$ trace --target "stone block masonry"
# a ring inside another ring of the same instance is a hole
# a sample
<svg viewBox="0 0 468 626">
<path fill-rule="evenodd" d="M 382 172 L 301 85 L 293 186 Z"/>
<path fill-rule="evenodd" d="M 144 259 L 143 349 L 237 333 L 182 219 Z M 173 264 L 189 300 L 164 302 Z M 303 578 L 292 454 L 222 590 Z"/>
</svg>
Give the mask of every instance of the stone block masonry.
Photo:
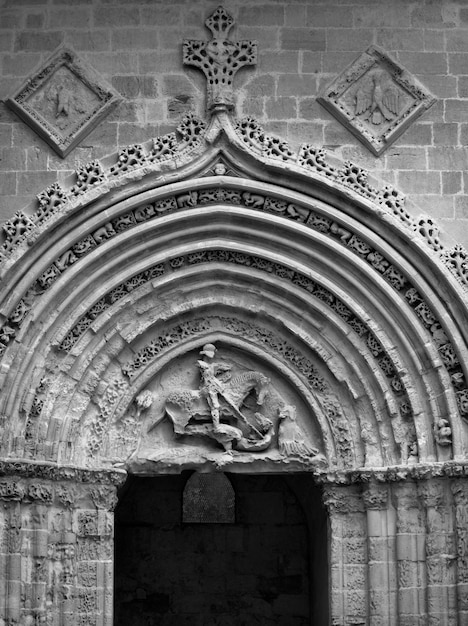
<svg viewBox="0 0 468 626">
<path fill-rule="evenodd" d="M 463 173 L 467 166 L 465 149 L 468 117 L 468 24 L 466 3 L 445 0 L 430 6 L 421 0 L 396 6 L 382 1 L 315 0 L 291 2 L 276 0 L 227 0 L 224 6 L 236 19 L 231 40 L 252 39 L 258 42 L 258 65 L 241 69 L 234 80 L 238 116 L 255 115 L 268 132 L 280 132 L 294 147 L 303 142 L 322 144 L 339 157 L 350 159 L 405 192 L 426 213 L 439 221 L 448 243 L 468 243 L 467 215 L 458 208 L 467 204 Z M 103 156 L 125 145 L 167 132 L 190 110 L 203 116 L 205 107 L 205 87 L 202 75 L 194 67 L 183 66 L 181 46 L 184 39 L 208 39 L 204 21 L 214 8 L 209 0 L 150 4 L 145 0 L 74 0 L 4 0 L 0 9 L 0 99 L 5 100 L 61 43 L 72 47 L 122 94 L 125 102 L 60 163 L 52 149 L 0 103 L 0 137 L 3 154 L 0 164 L 0 220 L 4 221 L 44 187 L 44 182 L 57 179 L 61 173 L 73 171 L 85 152 L 91 158 Z M 315 101 L 316 95 L 370 44 L 377 44 L 396 59 L 439 100 L 380 157 L 375 157 L 345 128 Z M 27 152 L 32 145 L 41 152 L 41 166 L 33 162 Z M 44 172 L 44 179 L 34 184 L 38 170 Z"/>
</svg>

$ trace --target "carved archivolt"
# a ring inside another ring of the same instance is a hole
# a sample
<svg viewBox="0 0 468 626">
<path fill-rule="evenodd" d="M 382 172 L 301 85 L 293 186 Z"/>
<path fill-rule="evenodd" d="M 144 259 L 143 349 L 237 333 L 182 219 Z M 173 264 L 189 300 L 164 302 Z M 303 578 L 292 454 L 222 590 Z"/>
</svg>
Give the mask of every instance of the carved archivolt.
<svg viewBox="0 0 468 626">
<path fill-rule="evenodd" d="M 267 361 L 276 358 L 305 391 L 300 394 L 317 423 L 319 443 L 330 467 L 345 465 L 355 467 L 448 460 L 466 450 L 463 418 L 468 414 L 468 392 L 465 375 L 467 347 L 459 319 L 466 315 L 463 291 L 451 272 L 464 281 L 466 253 L 461 248 L 446 250 L 432 221 L 413 218 L 398 193 L 388 188 L 380 191 L 363 170 L 352 164 L 331 163 L 323 150 L 304 145 L 297 158 L 282 141 L 269 137 L 253 119 L 234 123 L 223 113 L 214 115 L 209 128 L 192 116 L 183 121 L 174 134 L 122 150 L 114 161 L 94 162 L 80 167 L 68 188 L 54 184 L 38 196 L 39 206 L 19 214 L 3 227 L 6 235 L 0 267 L 6 287 L 2 305 L 3 323 L 0 335 L 5 393 L 2 403 L 4 452 L 48 459 L 76 460 L 83 453 L 98 464 L 120 446 L 123 451 L 136 448 L 140 431 L 132 426 L 131 414 L 144 416 L 144 387 L 174 350 L 181 356 L 186 342 L 199 349 L 210 333 L 227 333 L 225 337 L 249 336 L 248 311 L 257 311 L 259 335 L 248 345 L 263 350 Z M 187 294 L 177 316 L 189 315 L 183 325 L 165 305 L 179 292 Z M 108 441 L 108 428 L 122 419 L 121 443 Z M 344 412 L 333 422 L 333 411 L 342 404 Z M 209 304 L 219 312 L 207 314 Z"/>
</svg>

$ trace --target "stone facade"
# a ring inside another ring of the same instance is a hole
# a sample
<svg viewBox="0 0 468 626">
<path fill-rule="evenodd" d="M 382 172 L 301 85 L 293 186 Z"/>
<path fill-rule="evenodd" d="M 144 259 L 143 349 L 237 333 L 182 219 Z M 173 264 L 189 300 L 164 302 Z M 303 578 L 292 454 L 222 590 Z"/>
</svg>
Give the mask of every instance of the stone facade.
<svg viewBox="0 0 468 626">
<path fill-rule="evenodd" d="M 209 3 L 135 3 L 26 0 L 2 5 L 0 37 L 5 105 L 1 108 L 3 225 L 0 247 L 0 498 L 2 502 L 0 625 L 111 626 L 113 619 L 114 520 L 118 521 L 118 569 L 123 561 L 138 583 L 134 589 L 119 570 L 116 619 L 126 620 L 133 607 L 143 625 L 148 606 L 160 625 L 195 621 L 197 603 L 176 603 L 177 573 L 174 566 L 148 605 L 144 578 L 161 577 L 160 564 L 139 569 L 124 546 L 139 539 L 126 528 L 148 523 L 147 502 L 166 502 L 161 520 L 143 538 L 156 548 L 136 553 L 156 561 L 163 525 L 181 523 L 176 494 L 137 491 L 140 481 L 184 481 L 187 472 L 227 472 L 245 505 L 231 528 L 205 534 L 226 547 L 225 559 L 254 558 L 253 544 L 269 537 L 275 545 L 274 583 L 263 568 L 249 588 L 246 561 L 237 570 L 251 605 L 234 604 L 258 623 L 388 626 L 468 624 L 467 585 L 468 437 L 467 232 L 464 228 L 465 113 L 464 70 L 468 12 L 461 3 L 235 3 L 216 8 Z M 279 528 L 256 528 L 254 492 L 264 494 Z M 294 549 L 279 537 L 290 532 L 298 524 L 297 568 L 282 588 L 287 557 Z M 235 582 L 223 574 L 224 588 L 208 587 L 204 597 L 214 606 Z M 211 610 L 212 624 L 230 624 L 224 606 Z M 274 476 L 267 494 L 258 488 L 258 476 Z M 258 610 L 261 589 L 271 601 Z M 278 595 L 269 597 L 265 586 L 278 585 Z M 286 483 L 298 500 L 288 501 Z"/>
</svg>

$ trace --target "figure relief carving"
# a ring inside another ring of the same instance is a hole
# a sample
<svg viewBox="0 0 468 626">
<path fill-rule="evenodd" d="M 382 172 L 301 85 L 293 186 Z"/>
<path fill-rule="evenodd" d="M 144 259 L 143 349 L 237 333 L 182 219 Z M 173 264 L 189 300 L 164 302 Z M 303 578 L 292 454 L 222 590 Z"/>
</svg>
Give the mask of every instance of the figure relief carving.
<svg viewBox="0 0 468 626">
<path fill-rule="evenodd" d="M 268 392 L 269 378 L 258 371 L 247 371 L 232 375 L 232 365 L 226 362 L 215 360 L 216 348 L 213 344 L 206 344 L 200 352 L 201 359 L 196 362 L 200 372 L 200 385 L 198 390 L 185 390 L 172 392 L 166 397 L 165 411 L 173 423 L 174 431 L 177 435 L 193 435 L 210 437 L 216 441 L 228 452 L 234 448 L 240 450 L 263 450 L 270 446 L 273 436 L 273 422 L 258 411 L 254 411 L 250 418 L 246 417 L 244 402 L 252 391 L 256 398 L 256 408 L 260 408 Z"/>
<path fill-rule="evenodd" d="M 287 405 L 280 411 L 279 415 L 280 421 L 278 435 L 278 445 L 280 453 L 286 457 L 297 457 L 302 458 L 318 456 L 319 450 L 310 445 L 302 428 L 297 422 L 296 407 L 291 405 Z"/>
<path fill-rule="evenodd" d="M 434 436 L 436 441 L 438 445 L 443 446 L 450 446 L 452 443 L 452 432 L 449 421 L 441 417 L 434 425 Z"/>
<path fill-rule="evenodd" d="M 166 372 L 161 372 L 148 387 L 152 387 L 154 400 L 142 419 L 148 424 L 139 449 L 135 454 L 135 463 L 146 460 L 166 462 L 169 457 L 174 458 L 182 465 L 190 460 L 191 452 L 198 458 L 224 464 L 238 461 L 242 463 L 258 459 L 270 463 L 325 463 L 325 458 L 315 443 L 318 436 L 315 426 L 304 423 L 305 406 L 298 395 L 296 405 L 290 404 L 297 392 L 290 390 L 285 381 L 275 380 L 253 364 L 250 357 L 228 347 L 218 347 L 212 343 L 205 343 L 196 356 L 189 354 L 169 365 Z M 161 395 L 155 389 L 166 389 Z"/>
</svg>

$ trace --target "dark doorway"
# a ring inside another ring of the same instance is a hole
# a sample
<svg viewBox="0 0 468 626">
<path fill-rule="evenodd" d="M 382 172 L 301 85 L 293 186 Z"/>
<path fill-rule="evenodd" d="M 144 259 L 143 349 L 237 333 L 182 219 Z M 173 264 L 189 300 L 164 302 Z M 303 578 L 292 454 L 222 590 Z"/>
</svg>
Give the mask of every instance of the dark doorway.
<svg viewBox="0 0 468 626">
<path fill-rule="evenodd" d="M 297 626 L 327 626 L 328 615 L 327 517 L 321 503 L 320 492 L 309 475 L 256 475 L 228 474 L 235 498 L 235 518 L 220 516 L 218 523 L 188 516 L 183 496 L 190 474 L 150 478 L 130 477 L 120 497 L 115 518 L 115 626 Z M 198 519 L 196 524 L 183 519 Z"/>
</svg>

